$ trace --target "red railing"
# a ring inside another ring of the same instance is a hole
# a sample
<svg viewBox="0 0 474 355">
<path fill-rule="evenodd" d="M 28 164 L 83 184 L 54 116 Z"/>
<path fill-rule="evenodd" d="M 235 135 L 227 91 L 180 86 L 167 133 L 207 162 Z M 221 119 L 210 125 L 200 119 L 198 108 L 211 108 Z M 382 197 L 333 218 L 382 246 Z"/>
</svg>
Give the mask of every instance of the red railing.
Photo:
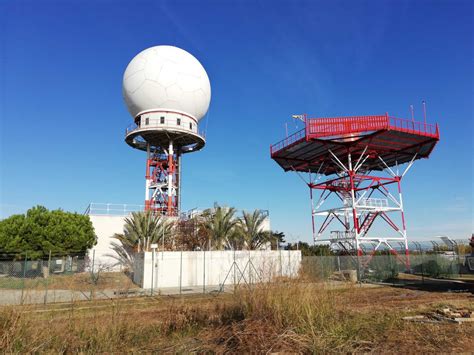
<svg viewBox="0 0 474 355">
<path fill-rule="evenodd" d="M 304 138 L 305 138 L 306 134 L 305 129 L 303 129 L 274 144 L 270 147 L 271 154 L 300 140 Z"/>
<path fill-rule="evenodd" d="M 302 139 L 349 135 L 354 133 L 367 132 L 382 130 L 393 130 L 439 138 L 439 132 L 437 124 L 431 124 L 410 120 L 393 117 L 386 115 L 359 116 L 324 118 L 311 118 L 306 120 L 306 127 L 271 146 L 270 149 L 272 154 Z"/>
<path fill-rule="evenodd" d="M 434 137 L 439 137 L 439 133 L 437 124 L 429 124 L 422 122 L 405 119 L 398 118 L 389 116 L 389 120 L 390 128 L 401 131 L 412 133 L 422 134 Z"/>
<path fill-rule="evenodd" d="M 362 132 L 368 131 L 372 131 L 389 128 L 389 123 L 388 116 L 384 115 L 377 116 L 360 116 L 346 117 L 322 118 L 308 119 L 307 125 L 308 127 L 308 135 L 315 137 L 320 137 L 340 135 Z"/>
</svg>

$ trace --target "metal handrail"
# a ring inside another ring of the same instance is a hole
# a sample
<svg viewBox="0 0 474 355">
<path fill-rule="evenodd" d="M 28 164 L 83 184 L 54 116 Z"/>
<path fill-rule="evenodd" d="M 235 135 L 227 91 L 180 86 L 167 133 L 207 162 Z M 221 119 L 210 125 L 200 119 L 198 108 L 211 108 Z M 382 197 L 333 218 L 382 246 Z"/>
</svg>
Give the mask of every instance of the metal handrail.
<svg viewBox="0 0 474 355">
<path fill-rule="evenodd" d="M 273 153 L 296 142 L 297 141 L 304 138 L 306 135 L 306 129 L 301 129 L 303 130 L 298 131 L 284 139 L 278 142 L 273 145 L 271 145 L 271 153 Z"/>
<path fill-rule="evenodd" d="M 404 132 L 421 134 L 435 138 L 439 138 L 439 130 L 437 124 L 430 124 L 417 121 L 399 118 L 387 115 L 358 116 L 318 118 L 311 118 L 307 119 L 305 128 L 270 146 L 271 155 L 272 154 L 304 138 L 312 138 L 328 137 L 342 135 L 348 135 L 356 133 L 391 129 Z"/>
<path fill-rule="evenodd" d="M 125 136 L 134 131 L 142 129 L 151 128 L 159 128 L 164 129 L 171 128 L 178 129 L 184 132 L 190 132 L 199 135 L 205 139 L 205 131 L 198 129 L 196 131 L 183 128 L 185 126 L 169 123 L 170 122 L 160 123 L 159 119 L 150 119 L 148 124 L 139 126 L 135 123 L 129 124 L 125 129 Z"/>
<path fill-rule="evenodd" d="M 86 209 L 83 215 L 108 215 L 123 216 L 128 215 L 133 212 L 143 211 L 145 206 L 144 205 L 130 204 L 124 204 L 102 203 L 90 203 Z"/>
<path fill-rule="evenodd" d="M 363 198 L 358 204 L 359 206 L 364 207 L 387 207 L 389 206 L 388 201 L 387 199 L 381 198 Z"/>
<path fill-rule="evenodd" d="M 422 133 L 434 136 L 439 136 L 438 125 L 436 124 L 430 124 L 422 122 L 411 120 L 393 117 L 394 116 L 389 116 L 389 120 L 390 128 L 394 128 L 400 130 L 411 132 Z"/>
</svg>

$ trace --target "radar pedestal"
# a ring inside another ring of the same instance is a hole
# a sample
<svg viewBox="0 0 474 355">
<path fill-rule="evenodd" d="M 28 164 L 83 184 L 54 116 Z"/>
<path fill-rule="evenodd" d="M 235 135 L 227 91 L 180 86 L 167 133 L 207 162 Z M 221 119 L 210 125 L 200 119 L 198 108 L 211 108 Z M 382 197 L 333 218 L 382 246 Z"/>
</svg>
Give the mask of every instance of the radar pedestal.
<svg viewBox="0 0 474 355">
<path fill-rule="evenodd" d="M 180 152 L 174 152 L 173 141 L 169 141 L 167 149 L 152 147 L 147 143 L 147 155 L 145 193 L 145 210 L 150 210 L 165 215 L 172 216 L 176 216 L 180 210 L 180 187 L 179 183 L 180 157 Z"/>
<path fill-rule="evenodd" d="M 181 158 L 183 154 L 197 151 L 203 148 L 205 144 L 205 138 L 199 134 L 197 120 L 193 117 L 183 112 L 157 109 L 139 113 L 135 120 L 135 124 L 126 129 L 125 140 L 131 147 L 145 151 L 147 155 L 145 180 L 145 210 L 169 216 L 178 216 L 180 211 Z"/>
</svg>

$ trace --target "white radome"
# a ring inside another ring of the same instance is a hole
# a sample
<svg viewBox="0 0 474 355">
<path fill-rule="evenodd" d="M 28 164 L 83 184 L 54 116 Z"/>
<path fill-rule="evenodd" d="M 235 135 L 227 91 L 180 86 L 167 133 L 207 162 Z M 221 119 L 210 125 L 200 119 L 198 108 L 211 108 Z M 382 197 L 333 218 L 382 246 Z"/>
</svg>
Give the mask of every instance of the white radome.
<svg viewBox="0 0 474 355">
<path fill-rule="evenodd" d="M 192 55 L 184 50 L 173 46 L 162 45 L 149 48 L 144 50 L 134 57 L 127 67 L 123 77 L 123 96 L 130 113 L 134 118 L 141 112 L 155 110 L 163 110 L 180 111 L 190 115 L 199 120 L 208 112 L 211 96 L 211 90 L 209 78 L 201 63 Z"/>
</svg>

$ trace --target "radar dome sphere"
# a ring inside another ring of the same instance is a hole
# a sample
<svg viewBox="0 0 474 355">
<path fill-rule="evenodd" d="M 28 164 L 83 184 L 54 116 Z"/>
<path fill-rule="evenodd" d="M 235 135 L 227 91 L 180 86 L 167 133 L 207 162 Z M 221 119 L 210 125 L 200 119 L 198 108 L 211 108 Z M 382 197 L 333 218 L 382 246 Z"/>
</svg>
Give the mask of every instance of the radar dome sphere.
<svg viewBox="0 0 474 355">
<path fill-rule="evenodd" d="M 147 48 L 134 57 L 127 67 L 123 77 L 123 96 L 130 113 L 134 118 L 140 113 L 145 111 L 160 110 L 180 111 L 190 115 L 199 120 L 205 115 L 209 107 L 211 95 L 211 89 L 208 75 L 199 61 L 191 54 L 177 47 L 164 45 Z"/>
</svg>

